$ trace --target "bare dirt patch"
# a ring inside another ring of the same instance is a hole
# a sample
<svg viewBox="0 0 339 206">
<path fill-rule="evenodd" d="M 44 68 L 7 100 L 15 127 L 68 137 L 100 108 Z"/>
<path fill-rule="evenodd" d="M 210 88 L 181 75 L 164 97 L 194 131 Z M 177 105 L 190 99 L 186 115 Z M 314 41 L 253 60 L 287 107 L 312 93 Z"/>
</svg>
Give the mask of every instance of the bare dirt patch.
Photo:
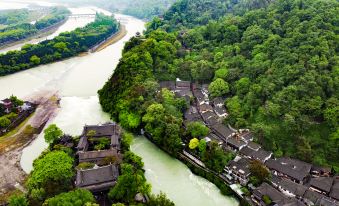
<svg viewBox="0 0 339 206">
<path fill-rule="evenodd" d="M 28 175 L 21 169 L 20 162 L 23 148 L 30 144 L 41 132 L 47 122 L 54 117 L 59 107 L 59 99 L 56 92 L 44 91 L 24 99 L 38 104 L 36 111 L 24 122 L 20 125 L 12 132 L 0 138 L 0 204 L 7 199 L 8 195 L 18 190 L 24 191 L 23 183 Z"/>
</svg>

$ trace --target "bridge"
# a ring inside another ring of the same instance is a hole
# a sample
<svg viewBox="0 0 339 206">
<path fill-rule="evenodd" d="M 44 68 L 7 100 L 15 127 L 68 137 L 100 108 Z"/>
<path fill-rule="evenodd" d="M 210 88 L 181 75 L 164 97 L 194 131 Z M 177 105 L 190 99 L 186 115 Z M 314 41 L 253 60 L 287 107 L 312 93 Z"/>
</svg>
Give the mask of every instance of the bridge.
<svg viewBox="0 0 339 206">
<path fill-rule="evenodd" d="M 94 18 L 96 14 L 94 13 L 85 13 L 83 14 L 71 14 L 67 17 L 72 18 L 80 18 L 87 17 Z"/>
<path fill-rule="evenodd" d="M 70 18 L 75 18 L 73 19 L 82 18 L 95 18 L 96 14 L 97 13 L 86 13 L 82 14 L 71 14 L 67 16 Z M 123 18 L 120 17 L 120 18 L 115 17 L 115 19 L 119 22 L 123 24 L 125 24 L 129 21 L 127 19 Z"/>
</svg>

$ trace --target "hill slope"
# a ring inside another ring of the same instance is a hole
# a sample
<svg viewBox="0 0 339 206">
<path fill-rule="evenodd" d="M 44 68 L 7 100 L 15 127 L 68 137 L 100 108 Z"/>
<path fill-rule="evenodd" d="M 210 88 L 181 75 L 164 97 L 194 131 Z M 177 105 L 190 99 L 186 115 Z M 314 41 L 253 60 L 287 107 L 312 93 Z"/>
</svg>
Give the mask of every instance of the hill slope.
<svg viewBox="0 0 339 206">
<path fill-rule="evenodd" d="M 132 39 L 127 45 L 123 58 L 111 79 L 99 93 L 101 102 L 105 110 L 118 117 L 121 110 L 140 119 L 144 113 L 142 105 L 147 103 L 146 98 L 131 98 L 138 94 L 142 95 L 144 79 L 168 80 L 177 78 L 203 82 L 210 82 L 217 78 L 225 79 L 229 88 L 226 104 L 230 115 L 227 121 L 238 128 L 249 127 L 255 132 L 257 140 L 278 157 L 282 155 L 296 157 L 306 161 L 321 165 L 333 165 L 339 172 L 339 76 L 338 39 L 339 3 L 334 0 L 277 0 L 267 7 L 246 12 L 240 16 L 228 16 L 215 21 L 209 21 L 205 26 L 195 26 L 180 33 L 149 32 L 146 40 Z M 168 17 L 167 22 L 161 22 L 163 28 L 178 29 L 171 24 L 176 20 Z M 186 13 L 184 19 L 192 18 Z M 191 8 L 198 6 L 190 4 Z"/>
</svg>

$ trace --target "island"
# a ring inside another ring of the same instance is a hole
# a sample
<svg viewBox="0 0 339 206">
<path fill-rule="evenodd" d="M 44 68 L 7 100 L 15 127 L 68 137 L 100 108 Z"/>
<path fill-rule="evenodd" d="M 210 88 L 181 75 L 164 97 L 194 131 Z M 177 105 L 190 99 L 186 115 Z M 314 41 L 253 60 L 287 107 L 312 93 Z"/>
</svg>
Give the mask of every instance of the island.
<svg viewBox="0 0 339 206">
<path fill-rule="evenodd" d="M 59 26 L 66 21 L 70 12 L 69 10 L 63 7 L 59 7 L 43 8 L 45 7 L 28 10 L 29 9 L 23 9 L 4 11 L 0 11 L 0 48 L 17 43 L 22 40 L 29 38 L 38 34 L 46 33 L 50 30 Z"/>
<path fill-rule="evenodd" d="M 91 23 L 82 28 L 77 28 L 76 30 L 69 32 L 65 32 L 50 40 L 46 40 L 35 45 L 28 44 L 24 46 L 18 51 L 10 51 L 4 54 L 0 54 L 0 76 L 6 75 L 31 68 L 43 64 L 47 64 L 77 55 L 99 45 L 104 41 L 112 37 L 112 35 L 119 31 L 120 24 L 112 17 L 97 13 L 94 22 Z"/>
</svg>

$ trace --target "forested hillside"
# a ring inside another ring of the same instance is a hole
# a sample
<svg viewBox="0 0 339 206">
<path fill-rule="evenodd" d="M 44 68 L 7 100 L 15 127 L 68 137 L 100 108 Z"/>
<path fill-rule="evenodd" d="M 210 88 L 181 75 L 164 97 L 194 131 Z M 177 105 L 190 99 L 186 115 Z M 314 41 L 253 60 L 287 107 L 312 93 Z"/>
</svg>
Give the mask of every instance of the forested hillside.
<svg viewBox="0 0 339 206">
<path fill-rule="evenodd" d="M 223 80 L 229 88 L 226 104 L 230 115 L 226 122 L 237 128 L 247 127 L 254 131 L 258 141 L 268 149 L 274 151 L 275 156 L 290 156 L 321 165 L 331 165 L 339 169 L 339 78 L 338 37 L 339 3 L 334 0 L 277 0 L 267 5 L 267 1 L 258 1 L 261 9 L 251 8 L 249 12 L 244 12 L 250 7 L 238 5 L 237 9 L 241 15 L 228 15 L 216 21 L 207 21 L 220 18 L 211 16 L 211 13 L 223 15 L 224 9 L 207 10 L 208 4 L 200 4 L 201 1 L 191 1 L 183 0 L 173 6 L 162 21 L 152 22 L 145 40 L 135 38 L 126 44 L 124 55 L 113 76 L 99 93 L 102 107 L 120 121 L 125 120 L 132 129 L 142 125 L 141 119 L 150 103 L 149 90 L 156 80 L 168 80 L 177 78 L 208 83 L 218 78 L 218 82 Z M 169 34 L 161 31 L 152 31 L 159 27 L 168 31 L 179 30 Z M 212 1 L 221 6 L 216 8 L 223 8 L 221 1 Z M 181 9 L 181 5 L 188 5 Z M 200 19 L 195 16 L 205 17 Z"/>
<path fill-rule="evenodd" d="M 272 0 L 183 0 L 177 2 L 165 13 L 162 22 L 159 18 L 155 18 L 149 25 L 149 30 L 153 30 L 161 28 L 167 31 L 171 31 L 178 30 L 186 28 L 192 28 L 199 25 L 206 25 L 209 21 L 213 20 L 217 20 L 222 17 L 228 14 L 242 14 L 249 10 L 267 7 Z"/>
</svg>

